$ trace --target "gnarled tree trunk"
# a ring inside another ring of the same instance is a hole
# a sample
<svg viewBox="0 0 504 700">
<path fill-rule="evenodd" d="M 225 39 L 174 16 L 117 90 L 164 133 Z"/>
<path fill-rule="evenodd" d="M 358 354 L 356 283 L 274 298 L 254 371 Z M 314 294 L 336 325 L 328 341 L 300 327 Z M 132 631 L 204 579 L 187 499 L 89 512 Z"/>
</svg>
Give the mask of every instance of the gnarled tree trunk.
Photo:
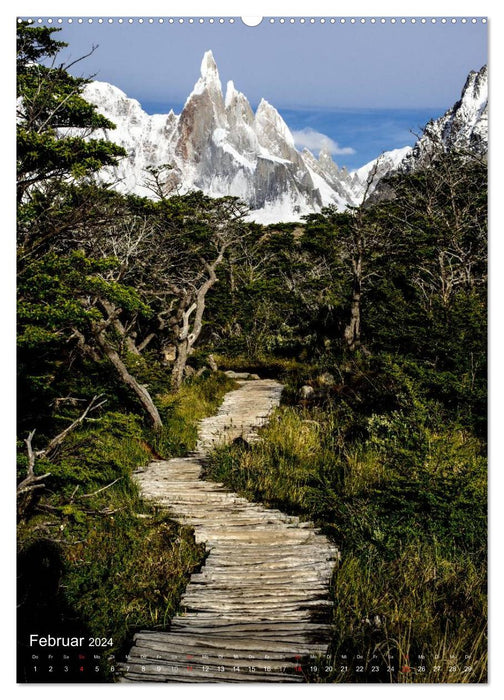
<svg viewBox="0 0 504 700">
<path fill-rule="evenodd" d="M 354 289 L 352 296 L 350 315 L 350 319 L 348 324 L 345 328 L 344 335 L 346 341 L 349 349 L 353 352 L 360 344 L 360 307 L 361 295 L 360 290 Z"/>
<path fill-rule="evenodd" d="M 344 337 L 347 343 L 348 348 L 353 352 L 360 344 L 361 308 L 362 269 L 362 256 L 359 245 L 359 252 L 357 257 L 354 261 L 353 268 L 352 294 L 350 312 L 350 318 L 344 332 Z"/>
<path fill-rule="evenodd" d="M 111 362 L 122 382 L 131 388 L 136 395 L 145 410 L 149 416 L 155 429 L 159 429 L 163 426 L 158 410 L 146 388 L 137 382 L 137 381 L 129 372 L 118 353 L 108 341 L 104 330 L 96 330 L 94 336 L 99 346 L 105 355 Z"/>
<path fill-rule="evenodd" d="M 175 390 L 179 389 L 182 383 L 184 374 L 184 370 L 195 343 L 199 337 L 202 329 L 205 306 L 205 298 L 207 293 L 218 280 L 215 271 L 218 265 L 222 262 L 226 246 L 223 246 L 218 256 L 211 264 L 205 263 L 205 266 L 208 277 L 202 285 L 198 289 L 194 301 L 181 315 L 181 327 L 178 332 L 175 345 L 176 349 L 176 355 L 172 373 L 172 386 Z M 191 322 L 191 318 L 194 313 L 194 318 Z"/>
<path fill-rule="evenodd" d="M 176 350 L 176 356 L 172 372 L 171 382 L 174 389 L 179 389 L 183 382 L 184 372 L 190 352 L 190 347 L 188 339 L 186 339 L 181 342 L 177 343 Z"/>
</svg>

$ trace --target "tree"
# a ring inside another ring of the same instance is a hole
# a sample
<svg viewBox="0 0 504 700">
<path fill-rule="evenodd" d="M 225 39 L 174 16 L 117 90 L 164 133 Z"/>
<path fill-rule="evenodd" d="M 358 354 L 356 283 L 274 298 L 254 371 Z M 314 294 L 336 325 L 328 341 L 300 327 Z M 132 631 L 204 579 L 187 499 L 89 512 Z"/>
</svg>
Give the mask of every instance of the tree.
<svg viewBox="0 0 504 700">
<path fill-rule="evenodd" d="M 333 233 L 330 245 L 333 248 L 330 265 L 333 271 L 333 277 L 338 277 L 343 281 L 344 289 L 340 287 L 337 294 L 341 297 L 344 293 L 348 296 L 346 317 L 341 330 L 342 341 L 347 349 L 353 352 L 361 346 L 362 326 L 362 306 L 364 289 L 369 286 L 370 280 L 379 273 L 379 261 L 389 252 L 391 243 L 390 237 L 384 228 L 377 226 L 376 221 L 368 214 L 366 209 L 380 165 L 380 159 L 378 159 L 368 176 L 366 185 L 360 206 L 351 208 L 342 214 L 333 206 L 326 207 L 318 214 L 306 216 L 306 229 L 305 236 L 310 237 L 314 229 L 327 230 L 326 237 L 331 229 Z"/>
<path fill-rule="evenodd" d="M 55 66 L 55 57 L 64 44 L 53 39 L 53 33 L 60 30 L 44 27 L 33 27 L 25 22 L 18 24 L 18 223 L 19 335 L 21 368 L 35 367 L 45 357 L 44 373 L 68 355 L 68 342 L 76 338 L 78 347 L 97 361 L 100 356 L 84 342 L 87 335 L 92 335 L 101 355 L 111 362 L 119 379 L 135 393 L 156 428 L 161 425 L 159 414 L 148 392 L 128 371 L 109 339 L 108 330 L 114 320 L 106 311 L 109 304 L 148 314 L 148 309 L 133 288 L 110 282 L 111 271 L 119 264 L 113 257 L 99 259 L 88 256 L 76 243 L 82 229 L 105 231 L 111 207 L 100 206 L 111 199 L 105 189 L 90 186 L 85 180 L 104 165 L 114 165 L 125 152 L 115 144 L 90 137 L 99 128 L 112 129 L 116 127 L 82 98 L 81 91 L 87 80 L 71 76 L 64 65 Z M 91 195 L 93 206 L 87 200 Z"/>
<path fill-rule="evenodd" d="M 367 177 L 366 185 L 360 206 L 354 210 L 349 229 L 350 235 L 347 240 L 342 255 L 350 260 L 352 281 L 351 286 L 350 316 L 344 331 L 344 339 L 349 350 L 354 351 L 361 346 L 361 312 L 363 285 L 370 275 L 375 274 L 372 270 L 367 269 L 369 260 L 379 252 L 383 254 L 387 237 L 383 235 L 383 231 L 373 225 L 372 217 L 366 216 L 365 207 L 373 185 L 376 179 L 380 163 L 379 157 Z"/>
<path fill-rule="evenodd" d="M 367 210 L 366 217 L 391 240 L 389 253 L 379 261 L 379 272 L 369 280 L 366 296 L 365 332 L 374 352 L 388 352 L 407 357 L 423 380 L 429 392 L 483 434 L 485 430 L 486 375 L 487 177 L 485 160 L 467 153 L 437 152 L 426 168 L 390 179 L 394 197 Z"/>
<path fill-rule="evenodd" d="M 168 323 L 175 348 L 175 357 L 172 373 L 172 386 L 176 389 L 180 387 L 187 362 L 201 334 L 207 294 L 218 281 L 217 272 L 224 262 L 226 253 L 244 233 L 243 219 L 248 208 L 235 198 L 230 197 L 214 200 L 195 193 L 190 204 L 191 210 L 184 217 L 185 235 L 178 240 L 179 252 L 184 252 L 184 257 L 180 264 L 173 268 L 170 290 L 175 297 L 174 313 L 168 318 Z"/>
<path fill-rule="evenodd" d="M 431 307 L 435 297 L 443 308 L 447 308 L 460 290 L 473 290 L 486 286 L 487 248 L 486 194 L 486 164 L 483 159 L 464 153 L 444 153 L 431 154 L 430 165 L 408 181 L 399 184 L 396 195 L 402 208 L 402 219 L 409 227 L 414 221 L 417 235 L 421 230 L 425 248 L 430 254 L 417 268 L 412 281 L 422 295 L 427 308 Z"/>
<path fill-rule="evenodd" d="M 89 256 L 105 258 L 112 257 L 118 262 L 117 267 L 109 270 L 107 280 L 111 283 L 132 287 L 151 310 L 150 316 L 136 312 L 132 315 L 109 300 L 101 305 L 126 350 L 137 356 L 156 340 L 160 351 L 173 354 L 172 385 L 174 389 L 180 388 L 187 362 L 202 332 L 207 295 L 218 281 L 217 271 L 224 264 L 228 251 L 243 235 L 245 228 L 243 217 L 248 209 L 236 199 L 231 197 L 218 199 L 207 197 L 200 192 L 194 192 L 187 195 L 177 195 L 154 202 L 133 197 L 123 203 L 123 209 L 105 229 L 82 229 L 73 244 L 84 248 Z M 110 206 L 115 207 L 112 198 Z"/>
<path fill-rule="evenodd" d="M 104 166 L 116 164 L 118 156 L 125 155 L 124 150 L 115 144 L 102 140 L 84 138 L 100 128 L 114 129 L 115 125 L 97 112 L 96 107 L 86 102 L 81 95 L 82 89 L 90 80 L 72 77 L 68 72 L 69 65 L 53 65 L 57 54 L 67 44 L 53 39 L 52 35 L 61 29 L 44 27 L 34 27 L 25 21 L 18 24 L 17 47 L 17 158 L 18 202 L 24 201 L 34 187 L 71 177 L 80 178 L 95 172 Z M 52 64 L 48 66 L 43 62 L 52 59 Z"/>
</svg>

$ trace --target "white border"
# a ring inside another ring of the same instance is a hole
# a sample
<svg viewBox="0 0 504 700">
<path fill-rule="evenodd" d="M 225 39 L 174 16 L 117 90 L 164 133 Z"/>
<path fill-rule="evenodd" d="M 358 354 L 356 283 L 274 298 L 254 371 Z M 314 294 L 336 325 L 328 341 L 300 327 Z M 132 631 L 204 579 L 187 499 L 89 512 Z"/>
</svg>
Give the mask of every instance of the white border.
<svg viewBox="0 0 504 700">
<path fill-rule="evenodd" d="M 501 538 L 500 505 L 495 495 L 491 500 L 491 581 L 491 631 L 490 684 L 486 686 L 446 686 L 406 685 L 383 686 L 357 685 L 258 686 L 254 684 L 226 685 L 122 685 L 15 685 L 14 578 L 14 536 L 11 479 L 14 435 L 14 311 L 14 244 L 15 219 L 13 215 L 15 196 L 11 166 L 15 154 L 12 123 L 2 124 L 3 148 L 9 167 L 2 172 L 1 193 L 5 194 L 3 210 L 5 224 L 2 228 L 2 255 L 0 259 L 0 295 L 4 305 L 2 331 L 6 320 L 8 326 L 1 358 L 3 396 L 0 402 L 0 424 L 4 439 L 2 445 L 4 476 L 2 524 L 9 551 L 4 555 L 3 580 L 6 584 L 2 598 L 5 608 L 0 629 L 2 686 L 14 697 L 31 695 L 37 698 L 79 696 L 108 697 L 110 693 L 128 697 L 199 698 L 214 691 L 220 697 L 295 696 L 320 695 L 326 697 L 399 697 L 403 692 L 426 693 L 435 697 L 484 693 L 489 697 L 501 695 L 504 687 L 503 652 L 502 578 L 498 574 L 498 552 L 502 549 Z M 13 72 L 10 68 L 14 54 L 13 20 L 16 16 L 53 17 L 80 16 L 225 17 L 256 16 L 281 17 L 352 17 L 478 17 L 489 16 L 490 45 L 491 105 L 491 312 L 491 482 L 493 494 L 502 484 L 502 454 L 496 443 L 502 428 L 499 412 L 503 373 L 499 350 L 503 347 L 502 321 L 499 317 L 504 299 L 501 280 L 502 250 L 504 233 L 500 213 L 500 160 L 504 162 L 502 96 L 499 85 L 504 82 L 501 70 L 503 63 L 502 9 L 495 7 L 495 2 L 469 2 L 461 0 L 443 3 L 426 0 L 421 3 L 387 2 L 362 2 L 346 3 L 311 1 L 302 3 L 297 0 L 244 2 L 222 1 L 207 3 L 188 0 L 182 3 L 150 2 L 112 2 L 91 0 L 87 3 L 51 2 L 21 2 L 14 7 L 2 10 L 1 36 L 4 104 L 2 117 L 11 110 L 15 93 Z"/>
<path fill-rule="evenodd" d="M 372 17 L 378 13 L 382 16 L 471 16 L 475 14 L 482 16 L 492 12 L 495 6 L 492 2 L 469 2 L 465 0 L 444 3 L 427 1 L 413 5 L 402 2 L 330 2 L 317 0 L 301 2 L 297 0 L 273 0 L 268 3 L 263 0 L 239 2 L 221 0 L 211 3 L 191 0 L 181 3 L 165 3 L 157 1 L 133 2 L 126 0 L 122 2 L 98 2 L 91 0 L 87 3 L 49 2 L 44 3 L 36 2 L 21 2 L 16 5 L 15 12 L 20 15 L 41 13 L 43 9 L 44 16 L 67 16 L 81 13 L 86 16 L 120 15 L 130 13 L 134 16 L 210 16 L 214 15 L 227 16 L 303 16 L 308 9 L 310 16 L 365 16 Z M 76 11 L 79 6 L 84 8 Z"/>
</svg>

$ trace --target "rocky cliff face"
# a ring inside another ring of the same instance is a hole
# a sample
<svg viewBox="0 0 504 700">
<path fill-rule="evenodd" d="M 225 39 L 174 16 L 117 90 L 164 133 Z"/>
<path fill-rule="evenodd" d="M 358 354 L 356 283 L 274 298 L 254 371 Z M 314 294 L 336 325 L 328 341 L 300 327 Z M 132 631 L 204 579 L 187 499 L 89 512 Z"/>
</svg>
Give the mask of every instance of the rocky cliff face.
<svg viewBox="0 0 504 700">
<path fill-rule="evenodd" d="M 488 149 L 488 75 L 487 66 L 483 66 L 478 72 L 471 71 L 463 88 L 460 99 L 442 117 L 430 121 L 425 127 L 422 135 L 412 148 L 408 147 L 387 152 L 354 172 L 357 187 L 364 188 L 363 198 L 366 194 L 366 201 L 370 204 L 393 197 L 393 191 L 383 180 L 386 176 L 401 172 L 408 173 L 429 166 L 432 156 L 440 150 L 444 152 L 456 151 L 473 155 L 486 156 Z M 370 181 L 369 188 L 365 183 Z"/>
<path fill-rule="evenodd" d="M 486 154 L 488 149 L 488 72 L 486 64 L 478 72 L 474 71 L 470 72 L 462 91 L 460 99 L 440 118 L 430 121 L 426 126 L 422 135 L 418 140 L 410 153 L 401 164 L 401 170 L 408 172 L 428 165 L 433 152 L 440 149 L 446 152 L 455 150 L 463 152 L 465 151 L 482 156 Z"/>
<path fill-rule="evenodd" d="M 116 168 L 104 170 L 99 176 L 121 191 L 146 196 L 154 196 L 147 185 L 148 177 L 147 168 L 169 164 L 171 168 L 166 183 L 167 193 L 175 191 L 183 193 L 197 188 L 210 196 L 237 196 L 250 206 L 250 219 L 263 223 L 299 220 L 302 215 L 319 211 L 323 206 L 334 205 L 340 210 L 361 204 L 371 173 L 374 177 L 369 192 L 373 190 L 380 179 L 397 170 L 408 170 L 423 165 L 434 140 L 440 140 L 446 148 L 470 148 L 482 153 L 486 148 L 487 132 L 487 80 L 486 67 L 479 72 L 470 74 L 459 102 L 441 118 L 430 123 L 414 148 L 397 149 L 384 154 L 352 173 L 338 167 L 327 150 L 322 149 L 318 158 L 306 148 L 300 153 L 296 148 L 292 134 L 277 110 L 265 100 L 261 101 L 255 113 L 244 95 L 229 80 L 224 97 L 216 63 L 211 52 L 206 51 L 201 66 L 201 74 L 179 115 L 147 115 L 136 100 L 128 98 L 121 90 L 107 83 L 94 82 L 85 87 L 84 97 L 117 125 L 116 130 L 97 133 L 93 137 L 109 139 L 124 147 L 128 154 Z"/>
<path fill-rule="evenodd" d="M 405 159 L 409 157 L 412 151 L 412 147 L 406 147 L 399 149 L 395 149 L 391 151 L 385 152 L 375 159 L 364 165 L 353 173 L 354 181 L 354 185 L 361 193 L 361 198 L 367 197 L 375 191 L 382 179 L 397 172 L 402 166 Z"/>
<path fill-rule="evenodd" d="M 263 98 L 254 114 L 246 97 L 229 81 L 224 97 L 218 70 L 212 54 L 209 50 L 203 57 L 200 76 L 180 115 L 147 115 L 136 100 L 130 99 L 119 89 L 106 83 L 94 82 L 85 88 L 84 96 L 117 125 L 116 130 L 97 133 L 96 137 L 111 139 L 124 147 L 128 154 L 117 168 L 105 170 L 101 176 L 121 191 L 153 196 L 146 184 L 148 176 L 145 168 L 167 164 L 171 166 L 168 188 L 184 192 L 195 188 L 215 197 L 230 195 L 238 197 L 250 206 L 252 219 L 265 223 L 295 220 L 328 204 L 336 204 L 340 209 L 357 202 L 355 180 L 344 170 L 339 170 L 328 152 L 321 152 L 318 160 L 309 150 L 301 153 L 295 148 L 293 136 L 277 110 Z"/>
</svg>

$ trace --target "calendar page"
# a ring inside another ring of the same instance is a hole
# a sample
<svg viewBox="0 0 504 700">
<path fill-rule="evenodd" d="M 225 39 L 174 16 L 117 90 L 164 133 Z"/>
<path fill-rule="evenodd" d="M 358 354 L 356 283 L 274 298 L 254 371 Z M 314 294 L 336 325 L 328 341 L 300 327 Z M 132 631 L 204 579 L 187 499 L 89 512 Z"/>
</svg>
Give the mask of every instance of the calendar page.
<svg viewBox="0 0 504 700">
<path fill-rule="evenodd" d="M 24 16 L 17 19 L 17 265 L 18 287 L 17 580 L 17 681 L 21 684 L 295 683 L 300 684 L 483 684 L 487 682 L 487 329 L 487 190 L 488 112 L 487 19 L 479 16 L 306 16 L 269 17 L 187 16 Z"/>
</svg>

